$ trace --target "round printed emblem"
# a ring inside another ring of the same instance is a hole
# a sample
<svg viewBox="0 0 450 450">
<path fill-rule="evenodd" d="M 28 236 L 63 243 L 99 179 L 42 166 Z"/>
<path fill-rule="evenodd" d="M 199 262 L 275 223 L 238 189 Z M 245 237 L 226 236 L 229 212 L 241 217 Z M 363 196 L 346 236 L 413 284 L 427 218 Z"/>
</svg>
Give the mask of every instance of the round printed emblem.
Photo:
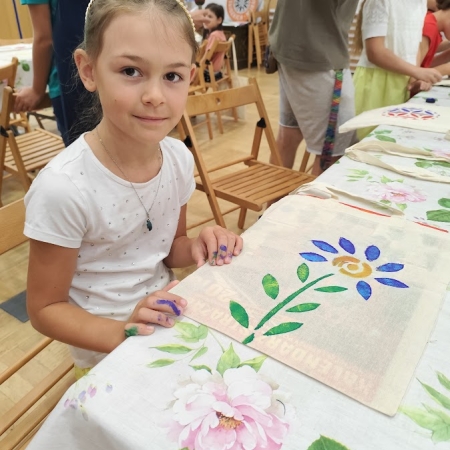
<svg viewBox="0 0 450 450">
<path fill-rule="evenodd" d="M 250 20 L 248 13 L 251 11 L 255 11 L 257 7 L 258 0 L 227 0 L 227 11 L 229 16 L 232 21 L 241 22 L 246 22 Z"/>
</svg>

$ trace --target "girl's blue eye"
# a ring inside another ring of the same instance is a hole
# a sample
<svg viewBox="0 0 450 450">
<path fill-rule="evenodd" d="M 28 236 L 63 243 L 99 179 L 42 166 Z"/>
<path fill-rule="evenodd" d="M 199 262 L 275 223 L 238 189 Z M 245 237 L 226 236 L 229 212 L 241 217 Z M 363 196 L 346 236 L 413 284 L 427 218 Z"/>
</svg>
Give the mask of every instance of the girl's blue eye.
<svg viewBox="0 0 450 450">
<path fill-rule="evenodd" d="M 139 76 L 139 72 L 134 68 L 130 67 L 123 69 L 123 71 L 122 71 L 126 76 L 133 77 Z"/>
<path fill-rule="evenodd" d="M 182 80 L 182 77 L 179 75 L 173 72 L 166 74 L 165 77 L 168 81 L 173 82 L 178 82 Z"/>
</svg>

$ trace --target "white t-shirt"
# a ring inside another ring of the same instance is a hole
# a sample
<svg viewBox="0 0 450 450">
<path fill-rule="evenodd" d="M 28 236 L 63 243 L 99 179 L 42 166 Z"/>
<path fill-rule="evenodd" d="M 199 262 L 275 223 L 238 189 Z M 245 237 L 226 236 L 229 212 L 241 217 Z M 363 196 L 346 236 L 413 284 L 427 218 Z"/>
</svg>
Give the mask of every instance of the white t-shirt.
<svg viewBox="0 0 450 450">
<path fill-rule="evenodd" d="M 150 214 L 153 229 L 149 232 L 146 226 L 146 214 L 130 183 L 116 176 L 100 163 L 82 136 L 52 160 L 39 174 L 25 197 L 26 219 L 24 234 L 32 239 L 70 248 L 79 248 L 76 270 L 69 293 L 69 302 L 77 305 L 94 315 L 124 320 L 128 318 L 139 300 L 167 285 L 173 275 L 162 261 L 169 254 L 177 227 L 181 207 L 186 204 L 195 188 L 193 156 L 181 141 L 167 137 L 160 143 L 163 159 L 161 172 L 149 182 L 133 184 L 147 210 L 155 199 Z M 93 366 L 103 358 L 104 354 L 71 347 L 71 351 L 76 365 L 82 368 Z M 160 187 L 157 191 L 160 176 Z"/>
<path fill-rule="evenodd" d="M 422 31 L 427 8 L 427 0 L 366 0 L 363 8 L 362 33 L 363 42 L 369 38 L 385 36 L 385 46 L 397 56 L 409 63 L 415 65 L 417 64 L 417 55 L 422 36 Z M 364 44 L 358 66 L 374 68 L 377 67 L 368 60 Z"/>
</svg>

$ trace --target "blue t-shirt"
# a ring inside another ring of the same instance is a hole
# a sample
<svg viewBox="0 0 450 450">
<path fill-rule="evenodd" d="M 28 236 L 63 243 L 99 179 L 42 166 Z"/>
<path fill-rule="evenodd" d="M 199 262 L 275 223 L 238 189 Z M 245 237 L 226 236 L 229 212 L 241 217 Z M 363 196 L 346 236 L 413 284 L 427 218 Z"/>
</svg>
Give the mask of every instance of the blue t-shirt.
<svg viewBox="0 0 450 450">
<path fill-rule="evenodd" d="M 54 59 L 53 57 L 52 61 L 52 65 L 49 76 L 48 82 L 49 94 L 50 98 L 54 98 L 61 95 L 60 89 L 60 85 L 58 77 L 57 70 Z M 56 15 L 57 3 L 58 0 L 21 0 L 21 5 L 31 5 L 48 4 L 50 7 L 52 27 L 53 28 Z"/>
</svg>

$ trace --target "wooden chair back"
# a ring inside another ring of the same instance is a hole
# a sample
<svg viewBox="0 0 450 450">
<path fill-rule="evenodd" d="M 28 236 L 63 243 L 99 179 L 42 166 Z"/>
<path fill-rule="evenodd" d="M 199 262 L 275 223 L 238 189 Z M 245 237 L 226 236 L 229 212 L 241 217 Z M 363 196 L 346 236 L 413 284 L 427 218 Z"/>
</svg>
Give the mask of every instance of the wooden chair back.
<svg viewBox="0 0 450 450">
<path fill-rule="evenodd" d="M 10 113 L 13 111 L 15 96 L 11 88 L 8 86 L 4 88 L 2 107 L 0 114 L 0 174 L 6 172 L 17 177 L 21 182 L 26 192 L 29 188 L 32 181 L 32 176 L 31 172 L 42 168 L 65 147 L 61 137 L 42 129 L 35 130 L 16 137 L 11 129 L 12 122 Z M 46 99 L 38 108 L 46 107 L 48 101 L 48 95 Z M 1 205 L 1 194 L 3 175 L 0 179 L 0 207 Z"/>
<path fill-rule="evenodd" d="M 197 189 L 206 193 L 216 223 L 225 227 L 225 222 L 217 200 L 221 198 L 235 204 L 240 210 L 238 226 L 243 229 L 247 208 L 259 212 L 265 204 L 286 195 L 302 184 L 312 181 L 315 177 L 283 167 L 274 136 L 264 104 L 255 78 L 249 78 L 249 85 L 224 91 L 216 91 L 198 96 L 190 96 L 187 101 L 186 108 L 181 121 L 186 136 L 185 143 L 193 154 L 198 172 L 196 183 Z M 241 157 L 213 167 L 206 166 L 192 126 L 190 117 L 208 113 L 212 113 L 245 105 L 253 105 L 257 110 L 259 119 L 255 125 L 253 143 L 249 152 Z M 269 147 L 272 159 L 277 165 L 262 162 L 259 158 L 259 151 L 263 133 L 265 134 Z"/>
<path fill-rule="evenodd" d="M 9 410 L 0 417 L 0 448 L 7 450 L 20 448 L 28 442 L 68 388 L 75 380 L 72 372 L 73 364 L 72 358 L 67 357 L 58 366 L 27 393 Z M 25 209 L 23 199 L 17 201 L 0 208 L 0 256 L 28 240 L 23 234 L 25 219 Z M 4 371 L 0 373 L 0 385 L 16 375 L 18 371 L 28 363 L 51 343 L 52 339 L 43 336 L 38 343 Z"/>
</svg>

